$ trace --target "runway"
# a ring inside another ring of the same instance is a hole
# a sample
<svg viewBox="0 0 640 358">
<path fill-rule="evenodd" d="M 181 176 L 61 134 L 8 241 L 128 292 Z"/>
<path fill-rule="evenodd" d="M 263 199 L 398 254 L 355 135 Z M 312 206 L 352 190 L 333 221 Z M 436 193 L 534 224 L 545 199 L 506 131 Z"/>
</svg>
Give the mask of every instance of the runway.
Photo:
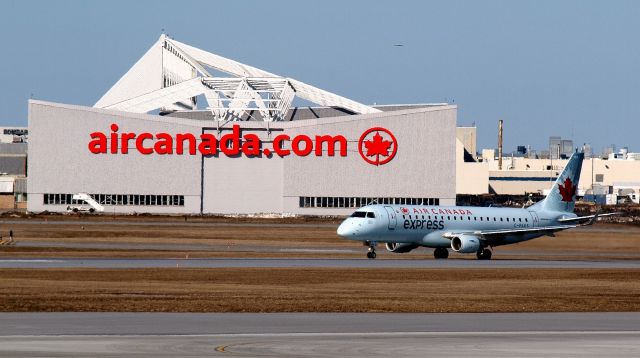
<svg viewBox="0 0 640 358">
<path fill-rule="evenodd" d="M 231 355 L 237 357 L 273 356 L 284 357 L 381 357 L 422 357 L 431 355 L 449 357 L 471 356 L 478 357 L 513 357 L 566 356 L 599 357 L 603 356 L 636 357 L 640 354 L 640 313 L 544 313 L 522 314 L 336 314 L 330 313 L 222 314 L 94 313 L 0 313 L 0 355 L 13 357 L 76 356 L 115 357 L 141 356 L 172 357 L 179 356 L 202 357 Z"/>
<path fill-rule="evenodd" d="M 255 268 L 423 268 L 427 269 L 440 268 L 560 268 L 576 269 L 580 268 L 601 269 L 640 269 L 640 260 L 503 260 L 497 259 L 488 261 L 472 259 L 450 259 L 444 260 L 422 259 L 379 259 L 375 260 L 361 259 L 308 259 L 250 258 L 190 259 L 184 258 L 162 259 L 109 259 L 75 258 L 56 259 L 56 258 L 21 259 L 1 258 L 0 263 L 0 268 L 86 268 L 121 269 L 146 268 L 242 268 L 246 267 Z"/>
</svg>

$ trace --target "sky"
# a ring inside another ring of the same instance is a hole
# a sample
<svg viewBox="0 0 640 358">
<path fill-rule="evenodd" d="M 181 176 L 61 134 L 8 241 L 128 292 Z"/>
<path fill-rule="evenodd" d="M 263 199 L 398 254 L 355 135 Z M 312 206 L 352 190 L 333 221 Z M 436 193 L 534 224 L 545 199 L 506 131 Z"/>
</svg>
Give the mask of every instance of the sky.
<svg viewBox="0 0 640 358">
<path fill-rule="evenodd" d="M 0 57 L 0 126 L 27 125 L 27 102 L 29 98 L 91 106 L 146 52 L 164 30 L 171 38 L 274 73 L 294 78 L 366 104 L 422 103 L 447 102 L 458 105 L 458 126 L 477 125 L 479 149 L 497 147 L 497 121 L 503 119 L 505 152 L 514 150 L 517 145 L 530 145 L 537 150 L 547 149 L 549 136 L 557 135 L 574 140 L 574 144 L 590 143 L 596 153 L 612 144 L 640 152 L 640 1 L 350 1 L 346 0 L 298 1 L 18 1 L 0 0 L 0 32 L 3 36 Z M 424 140 L 438 140 L 425 133 Z"/>
</svg>

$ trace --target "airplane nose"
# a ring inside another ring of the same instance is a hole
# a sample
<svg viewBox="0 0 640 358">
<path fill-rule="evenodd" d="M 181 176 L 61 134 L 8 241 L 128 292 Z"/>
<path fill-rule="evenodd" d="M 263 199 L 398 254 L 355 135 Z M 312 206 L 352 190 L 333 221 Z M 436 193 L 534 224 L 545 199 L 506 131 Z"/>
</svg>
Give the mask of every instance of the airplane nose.
<svg viewBox="0 0 640 358">
<path fill-rule="evenodd" d="M 344 222 L 338 227 L 337 231 L 337 234 L 342 237 L 347 237 L 353 235 L 353 231 L 351 226 L 349 223 L 345 222 Z"/>
</svg>

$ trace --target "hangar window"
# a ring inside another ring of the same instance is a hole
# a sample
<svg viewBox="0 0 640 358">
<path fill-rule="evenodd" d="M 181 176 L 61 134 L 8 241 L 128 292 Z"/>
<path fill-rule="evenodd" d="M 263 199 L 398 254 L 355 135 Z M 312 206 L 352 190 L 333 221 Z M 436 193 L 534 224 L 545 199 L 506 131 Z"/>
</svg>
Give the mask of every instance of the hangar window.
<svg viewBox="0 0 640 358">
<path fill-rule="evenodd" d="M 437 198 L 407 198 L 385 197 L 372 198 L 370 197 L 324 197 L 300 196 L 298 199 L 298 204 L 300 208 L 359 208 L 363 206 L 375 204 L 390 205 L 398 204 L 403 205 L 438 205 L 439 201 Z M 138 205 L 175 205 L 176 199 L 171 196 L 160 196 L 140 195 L 142 196 L 133 195 L 128 201 L 126 197 L 122 198 L 126 201 L 125 205 L 135 205 L 129 203 L 141 203 Z"/>
<path fill-rule="evenodd" d="M 146 206 L 150 205 L 163 206 L 184 206 L 184 195 L 150 195 L 128 194 L 88 194 L 101 205 L 136 206 Z M 69 205 L 67 204 L 81 205 L 85 201 L 76 200 L 72 199 L 74 194 L 46 193 L 43 196 L 43 205 Z"/>
</svg>

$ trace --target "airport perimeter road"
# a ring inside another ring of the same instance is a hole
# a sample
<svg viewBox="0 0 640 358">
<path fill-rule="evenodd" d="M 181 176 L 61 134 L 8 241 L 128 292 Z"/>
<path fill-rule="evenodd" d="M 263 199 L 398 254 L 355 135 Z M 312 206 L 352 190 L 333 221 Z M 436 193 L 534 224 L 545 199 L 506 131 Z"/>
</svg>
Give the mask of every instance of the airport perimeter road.
<svg viewBox="0 0 640 358">
<path fill-rule="evenodd" d="M 640 260 L 600 260 L 592 261 L 570 260 L 565 261 L 525 260 L 495 260 L 487 261 L 471 259 L 428 260 L 424 259 L 413 260 L 409 259 L 396 260 L 390 259 L 369 260 L 365 259 L 225 259 L 99 259 L 84 258 L 70 259 L 41 258 L 37 259 L 21 259 L 1 258 L 0 263 L 0 268 L 173 268 L 177 267 L 190 268 L 574 268 L 606 269 L 619 268 L 640 269 Z"/>
<path fill-rule="evenodd" d="M 253 357 L 257 356 L 360 357 L 422 357 L 431 355 L 449 357 L 518 357 L 563 356 L 598 357 L 606 356 L 635 357 L 640 356 L 640 313 L 555 313 L 511 314 L 348 314 L 318 313 L 242 314 L 72 313 L 0 313 L 0 356 L 25 357 L 59 356 L 72 357 L 80 356 L 109 357 L 145 356 L 166 357 L 182 356 L 197 357 L 218 356 Z"/>
</svg>

